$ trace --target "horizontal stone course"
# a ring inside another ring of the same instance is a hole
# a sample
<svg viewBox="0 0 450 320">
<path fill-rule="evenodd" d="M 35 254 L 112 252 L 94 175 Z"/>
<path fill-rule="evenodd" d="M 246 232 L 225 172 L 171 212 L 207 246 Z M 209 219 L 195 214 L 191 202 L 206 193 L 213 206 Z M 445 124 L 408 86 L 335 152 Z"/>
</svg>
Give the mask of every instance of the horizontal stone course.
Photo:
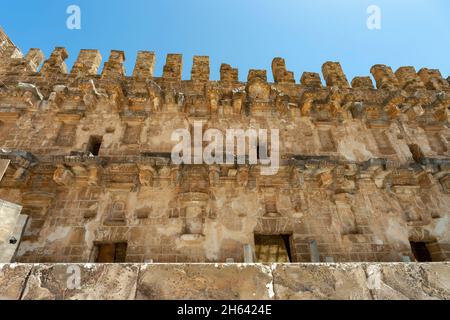
<svg viewBox="0 0 450 320">
<path fill-rule="evenodd" d="M 345 263 L 341 264 L 8 264 L 0 265 L 0 299 L 49 300 L 172 300 L 273 300 L 344 300 L 363 299 L 367 300 L 398 299 L 450 299 L 450 263 Z"/>
</svg>

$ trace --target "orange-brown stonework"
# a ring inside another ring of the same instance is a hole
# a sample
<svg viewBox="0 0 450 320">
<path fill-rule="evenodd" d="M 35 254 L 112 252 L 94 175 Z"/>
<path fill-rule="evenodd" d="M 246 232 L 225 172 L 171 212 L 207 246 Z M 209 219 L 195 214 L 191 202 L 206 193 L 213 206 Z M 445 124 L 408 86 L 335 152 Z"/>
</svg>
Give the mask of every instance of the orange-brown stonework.
<svg viewBox="0 0 450 320">
<path fill-rule="evenodd" d="M 371 69 L 376 87 L 369 76 L 347 79 L 339 63 L 326 62 L 322 70 L 325 87 L 318 73 L 306 72 L 300 77 L 287 69 L 284 59 L 275 58 L 271 67 L 276 83 L 268 83 L 266 70 L 250 70 L 246 84 L 238 80 L 238 70 L 222 64 L 219 81 L 210 81 L 209 57 L 194 57 L 191 80 L 182 80 L 182 55 L 168 55 L 162 77 L 154 76 L 155 53 L 140 51 L 132 76 L 127 76 L 123 65 L 125 54 L 114 50 L 102 69 L 100 52 L 83 49 L 70 72 L 65 64 L 68 54 L 64 48 L 56 48 L 48 59 L 36 48 L 23 56 L 4 33 L 0 33 L 0 162 L 0 181 L 0 199 L 22 207 L 21 215 L 29 217 L 23 230 L 10 230 L 18 242 L 12 260 L 20 262 L 94 262 L 112 252 L 117 260 L 129 262 L 243 262 L 247 248 L 256 248 L 255 236 L 282 236 L 291 262 L 391 262 L 423 259 L 424 249 L 433 261 L 450 261 L 450 131 L 449 127 L 450 85 L 437 70 L 402 67 L 395 72 L 387 66 L 377 65 Z M 191 129 L 195 120 L 203 120 L 205 128 L 228 129 L 280 129 L 280 170 L 274 176 L 262 176 L 258 165 L 174 165 L 169 155 L 174 146 L 170 135 L 176 129 Z M 0 247 L 11 241 L 6 230 Z"/>
</svg>

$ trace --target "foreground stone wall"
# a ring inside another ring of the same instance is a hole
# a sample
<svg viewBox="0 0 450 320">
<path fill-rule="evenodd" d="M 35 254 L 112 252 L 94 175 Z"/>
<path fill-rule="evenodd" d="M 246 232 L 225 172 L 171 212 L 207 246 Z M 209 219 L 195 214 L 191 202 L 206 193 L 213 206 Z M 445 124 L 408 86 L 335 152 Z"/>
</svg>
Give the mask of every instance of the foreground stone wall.
<svg viewBox="0 0 450 320">
<path fill-rule="evenodd" d="M 450 299 L 450 263 L 405 264 L 401 263 L 372 264 L 368 263 L 345 263 L 343 264 L 147 264 L 81 264 L 77 265 L 61 264 L 50 265 L 40 264 L 20 264 L 0 265 L 0 299 L 75 299 L 98 299 L 119 300 L 123 299 L 162 300 L 198 300 L 202 299 L 263 300 L 277 299 L 308 300 L 337 299 L 341 300 L 362 299 L 366 300 L 377 299 Z M 79 282 L 73 281 L 76 274 L 80 275 Z"/>
<path fill-rule="evenodd" d="M 239 82 L 238 70 L 223 64 L 219 81 L 210 81 L 209 57 L 194 57 L 190 80 L 182 80 L 182 55 L 168 54 L 162 77 L 153 76 L 155 56 L 152 52 L 139 52 L 132 76 L 127 76 L 124 69 L 125 52 L 113 50 L 100 73 L 101 57 L 97 50 L 82 50 L 70 72 L 65 63 L 69 53 L 57 47 L 47 60 L 38 48 L 22 57 L 9 40 L 7 49 L 0 52 L 0 158 L 9 160 L 10 164 L 0 184 L 0 199 L 23 206 L 22 213 L 29 217 L 15 260 L 19 262 L 96 262 L 96 245 L 103 243 L 127 243 L 125 262 L 207 262 L 244 261 L 244 245 L 255 246 L 254 235 L 290 235 L 291 260 L 295 262 L 313 261 L 310 244 L 317 243 L 317 260 L 340 262 L 360 261 L 387 262 L 414 260 L 409 241 L 425 243 L 433 261 L 450 260 L 450 133 L 449 125 L 450 85 L 437 70 L 403 67 L 394 72 L 389 66 L 377 65 L 370 70 L 373 77 L 358 77 L 349 82 L 340 64 L 326 61 L 320 73 L 304 72 L 298 83 L 282 58 L 275 58 L 272 63 L 273 83 L 269 82 L 266 70 L 250 70 L 246 82 Z M 174 145 L 170 138 L 175 129 L 192 129 L 196 120 L 204 121 L 204 129 L 214 128 L 224 133 L 226 129 L 280 129 L 280 168 L 275 176 L 262 176 L 259 165 L 174 165 L 168 155 Z"/>
</svg>

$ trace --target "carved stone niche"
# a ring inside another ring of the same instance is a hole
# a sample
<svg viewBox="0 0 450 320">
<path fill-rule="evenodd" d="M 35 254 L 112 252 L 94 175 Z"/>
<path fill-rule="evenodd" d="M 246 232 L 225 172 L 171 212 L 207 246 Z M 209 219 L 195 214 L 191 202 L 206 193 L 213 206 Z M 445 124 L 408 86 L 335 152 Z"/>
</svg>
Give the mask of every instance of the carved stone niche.
<svg viewBox="0 0 450 320">
<path fill-rule="evenodd" d="M 251 70 L 249 74 L 249 81 L 246 88 L 247 95 L 250 105 L 250 111 L 257 114 L 260 113 L 270 112 L 271 110 L 270 96 L 271 92 L 271 87 L 267 82 L 265 77 L 255 70 Z"/>
<path fill-rule="evenodd" d="M 69 147 L 74 145 L 76 136 L 77 126 L 81 118 L 81 114 L 74 114 L 58 113 L 57 118 L 61 123 L 58 135 L 56 138 L 55 145 L 63 147 Z"/>
<path fill-rule="evenodd" d="M 195 241 L 202 240 L 204 237 L 203 233 L 204 221 L 206 217 L 206 210 L 208 203 L 209 199 L 209 195 L 204 193 L 194 192 L 188 192 L 180 195 L 180 201 L 182 210 L 184 213 L 185 223 L 184 228 L 184 232 L 181 236 L 181 239 L 185 241 Z"/>
<path fill-rule="evenodd" d="M 122 141 L 124 144 L 131 145 L 138 145 L 140 141 L 140 137 L 142 129 L 142 123 L 138 121 L 128 121 L 124 124 L 125 128 L 124 133 Z"/>
<path fill-rule="evenodd" d="M 184 234 L 180 237 L 184 241 L 196 241 L 204 239 L 203 230 L 204 222 L 209 201 L 209 170 L 203 166 L 185 166 L 180 173 L 180 187 L 179 196 L 181 207 L 185 213 L 185 227 Z"/>
<path fill-rule="evenodd" d="M 321 148 L 323 152 L 335 152 L 337 151 L 336 144 L 335 140 L 334 140 L 331 127 L 325 126 L 319 126 L 318 129 L 318 134 L 320 142 L 322 148 Z"/>
<path fill-rule="evenodd" d="M 360 234 L 361 233 L 357 225 L 356 220 L 355 213 L 353 207 L 354 200 L 354 196 L 347 193 L 341 193 L 334 196 L 334 200 L 341 225 L 341 233 L 343 236 L 348 235 Z"/>
<path fill-rule="evenodd" d="M 157 175 L 157 171 L 150 165 L 140 165 L 138 166 L 139 170 L 139 181 L 141 185 L 145 187 L 149 187 L 153 186 L 154 177 Z"/>
<path fill-rule="evenodd" d="M 277 192 L 276 188 L 272 187 L 263 187 L 262 190 L 264 197 L 264 217 L 279 217 L 281 216 L 277 208 Z"/>
<path fill-rule="evenodd" d="M 109 226 L 121 226 L 126 225 L 127 199 L 128 193 L 124 192 L 112 192 L 109 205 L 107 207 L 106 217 L 104 221 L 104 225 Z"/>
</svg>

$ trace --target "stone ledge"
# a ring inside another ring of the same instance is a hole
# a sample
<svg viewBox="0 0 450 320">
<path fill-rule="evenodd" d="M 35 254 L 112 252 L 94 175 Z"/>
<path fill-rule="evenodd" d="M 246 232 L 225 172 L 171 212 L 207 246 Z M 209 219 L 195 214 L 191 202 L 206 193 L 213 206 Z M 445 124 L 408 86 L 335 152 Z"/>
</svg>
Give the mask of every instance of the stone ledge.
<svg viewBox="0 0 450 320">
<path fill-rule="evenodd" d="M 372 300 L 389 299 L 450 299 L 450 262 L 441 263 L 354 263 L 332 264 L 0 264 L 0 299 L 49 300 L 96 300 L 166 300 L 170 299 L 181 300 L 217 299 L 232 300 L 261 300 L 282 299 L 305 300 L 341 299 L 345 300 L 358 299 Z"/>
</svg>

